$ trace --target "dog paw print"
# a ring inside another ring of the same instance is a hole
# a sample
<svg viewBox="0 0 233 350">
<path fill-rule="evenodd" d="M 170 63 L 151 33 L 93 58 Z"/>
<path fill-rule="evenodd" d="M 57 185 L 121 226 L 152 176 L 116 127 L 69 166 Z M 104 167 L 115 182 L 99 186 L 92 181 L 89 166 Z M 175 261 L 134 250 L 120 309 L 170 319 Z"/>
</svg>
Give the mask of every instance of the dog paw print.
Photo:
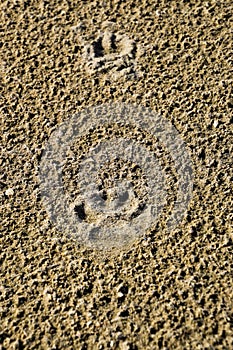
<svg viewBox="0 0 233 350">
<path fill-rule="evenodd" d="M 136 64 L 137 56 L 136 58 L 137 49 L 135 41 L 131 39 L 125 34 L 116 33 L 113 31 L 107 29 L 103 32 L 100 32 L 99 36 L 91 43 L 86 44 L 84 47 L 84 52 L 83 57 L 85 64 L 86 69 L 89 74 L 92 74 L 97 72 L 100 73 L 108 74 L 111 78 L 115 80 L 122 76 L 137 75 L 137 71 Z"/>
</svg>

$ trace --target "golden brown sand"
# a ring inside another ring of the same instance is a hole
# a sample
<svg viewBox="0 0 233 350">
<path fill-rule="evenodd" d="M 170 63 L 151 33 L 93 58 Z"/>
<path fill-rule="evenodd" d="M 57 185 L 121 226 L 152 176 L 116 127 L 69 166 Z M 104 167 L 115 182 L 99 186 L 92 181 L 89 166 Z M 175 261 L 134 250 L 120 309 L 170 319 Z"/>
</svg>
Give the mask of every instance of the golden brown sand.
<svg viewBox="0 0 233 350">
<path fill-rule="evenodd" d="M 1 218 L 0 349 L 191 349 L 222 349 L 229 350 L 233 348 L 232 237 L 232 204 L 231 185 L 232 133 L 230 127 L 232 120 L 232 5 L 230 1 L 102 1 L 4 1 L 0 5 L 0 60 L 1 168 Z M 162 229 L 151 231 L 146 240 L 142 237 L 123 249 L 113 254 L 87 248 L 57 230 L 51 222 L 41 200 L 37 174 L 43 149 L 52 132 L 66 119 L 87 107 L 110 102 L 126 102 L 148 107 L 173 123 L 189 149 L 194 171 L 193 196 L 183 222 L 167 235 Z"/>
</svg>

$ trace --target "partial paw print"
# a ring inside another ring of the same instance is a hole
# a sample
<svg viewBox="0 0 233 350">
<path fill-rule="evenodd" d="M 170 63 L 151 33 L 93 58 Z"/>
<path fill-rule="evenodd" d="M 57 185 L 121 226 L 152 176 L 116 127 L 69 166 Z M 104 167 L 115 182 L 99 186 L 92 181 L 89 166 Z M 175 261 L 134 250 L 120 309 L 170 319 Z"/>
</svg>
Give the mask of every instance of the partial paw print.
<svg viewBox="0 0 233 350">
<path fill-rule="evenodd" d="M 109 79 L 114 81 L 122 77 L 127 77 L 127 79 L 139 77 L 143 74 L 137 66 L 137 61 L 140 56 L 140 49 L 138 49 L 136 42 L 127 35 L 123 33 L 117 32 L 111 22 L 108 22 L 99 32 L 96 38 L 90 42 L 84 41 L 83 58 L 85 68 L 87 73 L 91 75 L 97 73 L 105 74 Z"/>
</svg>

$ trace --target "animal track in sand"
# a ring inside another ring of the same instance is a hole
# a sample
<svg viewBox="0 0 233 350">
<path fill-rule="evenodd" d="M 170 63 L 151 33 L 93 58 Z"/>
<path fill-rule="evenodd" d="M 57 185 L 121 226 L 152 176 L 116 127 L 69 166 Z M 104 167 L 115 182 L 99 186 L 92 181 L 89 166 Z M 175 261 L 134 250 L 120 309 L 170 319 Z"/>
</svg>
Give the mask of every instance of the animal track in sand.
<svg viewBox="0 0 233 350">
<path fill-rule="evenodd" d="M 100 31 L 95 40 L 89 42 L 85 42 L 83 53 L 83 59 L 86 70 L 89 74 L 100 73 L 107 74 L 110 79 L 115 80 L 122 76 L 133 77 L 140 75 L 140 71 L 137 67 L 137 59 L 140 54 L 140 50 L 138 50 L 135 40 L 131 39 L 127 35 L 115 31 L 113 27 L 108 25 L 107 27 Z"/>
<path fill-rule="evenodd" d="M 148 108 L 118 102 L 90 107 L 66 120 L 50 137 L 42 156 L 39 175 L 41 194 L 45 208 L 58 230 L 76 238 L 78 242 L 92 248 L 103 249 L 122 248 L 143 236 L 158 224 L 169 232 L 181 222 L 185 214 L 192 196 L 192 163 L 186 146 L 178 132 L 168 120 L 156 114 Z"/>
</svg>

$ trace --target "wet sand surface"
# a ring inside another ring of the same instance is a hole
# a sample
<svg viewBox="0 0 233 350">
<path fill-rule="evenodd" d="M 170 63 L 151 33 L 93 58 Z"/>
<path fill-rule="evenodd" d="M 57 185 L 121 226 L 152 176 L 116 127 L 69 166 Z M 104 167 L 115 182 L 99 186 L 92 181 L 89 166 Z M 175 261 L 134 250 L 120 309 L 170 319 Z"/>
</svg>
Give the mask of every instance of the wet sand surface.
<svg viewBox="0 0 233 350">
<path fill-rule="evenodd" d="M 0 75 L 1 155 L 1 216 L 0 349 L 233 349 L 232 234 L 232 172 L 231 168 L 232 150 L 232 5 L 230 1 L 107 1 L 103 2 L 47 1 L 3 1 L 0 6 Z M 132 104 L 148 107 L 172 123 L 186 144 L 193 164 L 193 195 L 183 221 L 168 234 L 162 228 L 152 230 L 118 251 L 101 251 L 86 247 L 57 229 L 51 222 L 42 202 L 38 182 L 38 171 L 45 144 L 56 127 L 87 107 L 111 102 Z"/>
</svg>

